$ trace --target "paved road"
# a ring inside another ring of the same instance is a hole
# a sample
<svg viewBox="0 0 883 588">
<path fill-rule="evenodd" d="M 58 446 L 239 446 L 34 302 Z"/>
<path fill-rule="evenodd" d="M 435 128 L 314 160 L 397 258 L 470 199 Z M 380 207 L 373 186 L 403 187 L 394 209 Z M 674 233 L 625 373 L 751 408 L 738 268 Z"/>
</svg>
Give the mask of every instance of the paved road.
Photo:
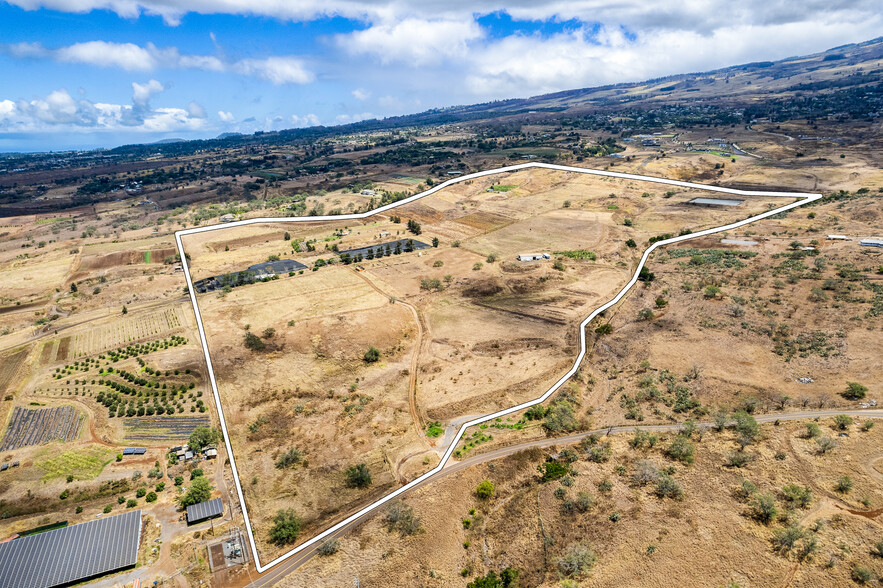
<svg viewBox="0 0 883 588">
<path fill-rule="evenodd" d="M 676 432 L 681 428 L 682 424 L 665 424 L 667 425 L 613 426 L 561 437 L 539 439 L 490 451 L 458 462 L 451 461 L 441 472 L 425 480 L 402 495 L 409 494 L 417 489 L 479 464 L 503 458 L 527 449 L 574 444 L 593 434 L 613 434 L 632 433 L 635 429 L 658 432 Z M 864 409 L 860 410 L 824 410 L 756 415 L 755 419 L 760 423 L 832 417 L 841 414 L 861 418 L 883 418 L 883 409 Z M 272 586 L 306 563 L 317 553 L 318 545 L 314 545 L 293 557 L 279 564 L 248 585 L 248 588 Z M 377 509 L 335 532 L 329 538 L 339 538 L 383 509 Z M 713 422 L 699 422 L 696 427 L 711 428 Z"/>
</svg>

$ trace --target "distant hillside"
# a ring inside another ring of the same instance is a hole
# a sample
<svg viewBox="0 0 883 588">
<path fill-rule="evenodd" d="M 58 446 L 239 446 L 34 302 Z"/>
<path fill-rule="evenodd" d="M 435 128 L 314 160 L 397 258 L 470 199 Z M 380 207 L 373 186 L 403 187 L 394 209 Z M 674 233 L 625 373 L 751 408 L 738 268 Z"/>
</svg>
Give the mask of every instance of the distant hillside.
<svg viewBox="0 0 883 588">
<path fill-rule="evenodd" d="M 791 57 L 777 61 L 748 63 L 707 72 L 681 74 L 635 83 L 627 83 L 564 91 L 523 99 L 514 99 L 428 110 L 420 113 L 358 122 L 353 124 L 330 127 L 321 126 L 251 134 L 225 133 L 214 139 L 192 141 L 157 146 L 131 145 L 112 149 L 112 153 L 141 157 L 158 151 L 167 155 L 181 155 L 203 149 L 232 147 L 240 144 L 297 141 L 312 141 L 325 137 L 356 132 L 380 131 L 413 126 L 453 123 L 546 113 L 550 115 L 561 113 L 583 114 L 593 111 L 614 111 L 620 108 L 647 108 L 664 104 L 717 103 L 757 104 L 759 96 L 765 101 L 803 94 L 821 93 L 879 85 L 883 82 L 883 37 L 865 42 L 841 46 L 814 55 Z"/>
</svg>

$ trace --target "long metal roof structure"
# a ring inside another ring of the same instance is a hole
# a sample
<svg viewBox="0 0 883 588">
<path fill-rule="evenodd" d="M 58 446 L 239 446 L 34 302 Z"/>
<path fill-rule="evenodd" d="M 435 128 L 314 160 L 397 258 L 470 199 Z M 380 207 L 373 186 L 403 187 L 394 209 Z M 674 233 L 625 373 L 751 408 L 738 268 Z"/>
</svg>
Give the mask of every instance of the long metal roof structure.
<svg viewBox="0 0 883 588">
<path fill-rule="evenodd" d="M 224 511 L 223 503 L 221 498 L 217 498 L 188 506 L 186 509 L 187 523 L 191 524 L 205 520 L 213 517 L 222 515 Z"/>
<path fill-rule="evenodd" d="M 136 564 L 142 526 L 141 509 L 126 513 L 14 539 L 0 545 L 0 586 L 14 586 L 18 588 L 49 588 L 79 581 Z"/>
</svg>

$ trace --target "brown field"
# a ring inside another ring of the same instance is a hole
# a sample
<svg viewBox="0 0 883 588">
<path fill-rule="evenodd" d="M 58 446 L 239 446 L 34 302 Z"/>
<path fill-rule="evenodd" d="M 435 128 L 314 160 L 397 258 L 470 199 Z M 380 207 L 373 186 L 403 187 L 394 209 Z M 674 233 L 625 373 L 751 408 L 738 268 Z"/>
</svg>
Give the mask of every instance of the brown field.
<svg viewBox="0 0 883 588">
<path fill-rule="evenodd" d="M 364 222 L 250 225 L 184 237 L 195 278 L 241 269 L 274 254 L 310 264 L 327 256 L 322 242 L 345 249 L 402 237 L 405 219 L 420 219 L 423 231 L 416 239 L 428 243 L 437 235 L 442 246 L 415 253 L 359 262 L 354 266 L 332 266 L 273 281 L 200 295 L 201 310 L 247 499 L 264 558 L 280 553 L 268 543 L 265 530 L 278 507 L 292 507 L 304 517 L 306 537 L 436 464 L 458 422 L 532 399 L 547 389 L 570 366 L 577 352 L 577 323 L 620 289 L 632 274 L 640 248 L 630 249 L 623 243 L 630 237 L 641 243 L 657 233 L 714 226 L 791 201 L 787 199 L 749 198 L 733 211 L 683 205 L 699 191 L 668 193 L 651 184 L 531 169 L 494 180 L 518 187 L 506 192 L 487 192 L 492 180 L 462 184 Z M 364 490 L 346 488 L 344 471 L 357 463 L 366 463 L 373 474 L 371 487 Z M 309 467 L 275 468 L 274 462 L 291 447 L 303 451 Z M 257 354 L 242 346 L 246 331 L 260 335 L 270 327 L 266 351 Z M 549 251 L 563 266 L 553 270 L 551 262 L 518 263 L 517 253 Z M 598 257 L 595 261 L 570 259 L 554 252 L 587 249 Z M 316 239 L 316 252 L 293 253 L 290 243 Z M 382 361 L 370 365 L 361 358 L 370 345 L 380 349 Z M 449 434 L 435 439 L 426 437 L 427 426 L 438 421 Z M 427 278 L 438 278 L 444 289 L 433 294 L 420 287 Z M 340 239 L 333 233 L 344 226 L 352 232 Z"/>
</svg>

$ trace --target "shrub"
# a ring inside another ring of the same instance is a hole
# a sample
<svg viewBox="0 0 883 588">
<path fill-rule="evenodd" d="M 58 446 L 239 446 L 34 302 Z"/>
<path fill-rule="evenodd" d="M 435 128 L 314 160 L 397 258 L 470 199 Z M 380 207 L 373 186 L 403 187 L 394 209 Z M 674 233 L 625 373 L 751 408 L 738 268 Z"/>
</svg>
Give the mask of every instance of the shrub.
<svg viewBox="0 0 883 588">
<path fill-rule="evenodd" d="M 716 286 L 706 286 L 704 295 L 706 299 L 715 298 L 721 293 L 721 289 Z"/>
<path fill-rule="evenodd" d="M 258 336 L 248 331 L 245 335 L 244 343 L 247 348 L 252 351 L 262 351 L 266 349 L 266 344 Z"/>
<path fill-rule="evenodd" d="M 630 238 L 625 243 L 627 247 L 632 248 L 636 248 L 637 246 L 637 242 L 636 244 L 635 240 Z"/>
<path fill-rule="evenodd" d="M 205 447 L 217 443 L 221 437 L 221 433 L 213 427 L 200 426 L 194 429 L 189 438 L 188 443 L 190 450 L 197 452 L 201 451 Z"/>
<path fill-rule="evenodd" d="M 786 501 L 792 506 L 806 509 L 812 501 L 812 490 L 807 486 L 803 487 L 797 484 L 791 484 L 783 486 L 782 493 Z"/>
<path fill-rule="evenodd" d="M 493 571 L 489 571 L 486 576 L 477 577 L 471 582 L 467 584 L 467 588 L 515 588 L 518 583 L 519 569 L 508 567 L 501 571 L 499 576 Z"/>
<path fill-rule="evenodd" d="M 361 463 L 350 467 L 346 470 L 347 486 L 353 488 L 364 488 L 368 486 L 372 483 L 372 477 L 369 469 L 365 463 Z"/>
<path fill-rule="evenodd" d="M 129 499 L 126 504 L 127 508 L 134 508 L 136 505 L 137 507 L 137 500 L 135 499 Z"/>
<path fill-rule="evenodd" d="M 671 458 L 688 464 L 694 462 L 694 447 L 691 441 L 682 435 L 675 436 L 675 438 L 666 450 L 667 455 Z"/>
<path fill-rule="evenodd" d="M 364 360 L 369 363 L 373 363 L 379 360 L 381 355 L 379 350 L 372 346 L 368 350 L 364 355 Z"/>
<path fill-rule="evenodd" d="M 820 454 L 825 454 L 830 451 L 838 447 L 837 442 L 833 439 L 827 436 L 825 436 L 816 439 L 817 446 Z"/>
<path fill-rule="evenodd" d="M 296 448 L 291 448 L 277 459 L 274 466 L 278 469 L 283 469 L 299 464 L 303 459 L 303 452 Z"/>
<path fill-rule="evenodd" d="M 655 315 L 654 315 L 653 311 L 649 308 L 645 308 L 638 312 L 638 316 L 639 320 L 646 321 L 653 319 Z"/>
<path fill-rule="evenodd" d="M 837 430 L 847 430 L 852 423 L 852 418 L 847 415 L 841 414 L 834 417 L 835 426 Z"/>
<path fill-rule="evenodd" d="M 865 568 L 856 565 L 853 569 L 851 573 L 851 578 L 856 582 L 860 584 L 864 584 L 870 582 L 873 577 L 873 573 L 869 570 Z"/>
<path fill-rule="evenodd" d="M 146 494 L 146 489 L 142 487 L 143 488 L 138 488 L 136 492 L 136 496 L 139 498 L 144 497 Z"/>
<path fill-rule="evenodd" d="M 179 475 L 174 478 L 174 482 L 175 486 L 180 486 L 182 485 L 184 481 L 183 477 Z"/>
<path fill-rule="evenodd" d="M 318 547 L 317 552 L 320 556 L 329 556 L 335 554 L 339 549 L 339 541 L 336 539 L 329 539 L 325 541 Z"/>
<path fill-rule="evenodd" d="M 847 382 L 847 387 L 842 394 L 844 398 L 851 400 L 860 400 L 865 398 L 868 388 L 860 383 L 854 382 Z"/>
<path fill-rule="evenodd" d="M 146 502 L 151 503 L 156 501 L 158 497 L 158 495 L 154 492 L 152 491 L 147 494 L 145 498 Z"/>
<path fill-rule="evenodd" d="M 578 428 L 579 424 L 576 418 L 571 404 L 565 400 L 559 400 L 552 405 L 546 412 L 545 418 L 543 426 L 548 432 L 556 433 L 561 432 L 570 432 L 574 431 Z"/>
<path fill-rule="evenodd" d="M 572 543 L 565 551 L 563 555 L 557 560 L 557 568 L 560 574 L 567 578 L 572 578 L 583 577 L 589 573 L 597 560 L 597 556 L 588 543 Z"/>
<path fill-rule="evenodd" d="M 659 471 L 655 464 L 648 460 L 640 460 L 635 463 L 635 468 L 632 477 L 632 481 L 635 485 L 642 486 L 656 482 L 659 477 Z"/>
<path fill-rule="evenodd" d="M 853 482 L 849 476 L 844 475 L 844 476 L 839 477 L 835 488 L 837 492 L 842 493 L 847 493 L 851 491 L 853 487 Z"/>
<path fill-rule="evenodd" d="M 111 512 L 113 507 L 111 506 L 113 505 L 106 505 L 103 510 L 104 513 L 106 514 Z"/>
<path fill-rule="evenodd" d="M 778 514 L 778 509 L 776 505 L 774 497 L 768 493 L 762 493 L 760 494 L 755 494 L 750 504 L 751 513 L 753 517 L 764 524 L 768 524 L 774 520 Z"/>
<path fill-rule="evenodd" d="M 384 519 L 388 532 L 398 531 L 403 536 L 412 535 L 416 534 L 422 530 L 420 517 L 416 517 L 411 507 L 400 501 L 396 501 L 391 504 L 387 510 Z"/>
<path fill-rule="evenodd" d="M 773 542 L 774 546 L 779 553 L 786 554 L 792 550 L 798 541 L 804 537 L 805 533 L 804 529 L 797 524 L 794 524 L 783 529 L 778 529 L 774 531 Z"/>
<path fill-rule="evenodd" d="M 672 498 L 676 500 L 683 500 L 683 491 L 680 485 L 677 481 L 667 474 L 661 474 L 656 481 L 655 494 L 661 498 Z"/>
<path fill-rule="evenodd" d="M 272 543 L 280 546 L 293 543 L 296 541 L 302 526 L 302 522 L 293 509 L 279 509 L 273 519 L 273 526 L 270 531 L 270 539 Z"/>
<path fill-rule="evenodd" d="M 725 463 L 725 467 L 737 468 L 741 468 L 745 465 L 753 460 L 754 456 L 743 451 L 734 451 L 729 454 Z"/>
<path fill-rule="evenodd" d="M 612 324 L 606 323 L 601 325 L 595 329 L 595 333 L 600 336 L 610 334 L 613 329 Z"/>
<path fill-rule="evenodd" d="M 569 465 L 562 464 L 556 461 L 548 461 L 537 468 L 542 477 L 542 482 L 558 479 L 570 473 L 570 469 Z"/>
<path fill-rule="evenodd" d="M 69 490 L 65 489 L 60 495 L 60 499 L 63 500 L 67 499 L 69 496 Z"/>
<path fill-rule="evenodd" d="M 813 422 L 806 423 L 806 431 L 804 435 L 805 438 L 810 439 L 818 438 L 821 434 L 821 430 L 817 423 Z"/>
<path fill-rule="evenodd" d="M 163 492 L 165 488 L 165 482 L 161 482 L 156 485 L 156 491 L 159 492 Z"/>
<path fill-rule="evenodd" d="M 199 477 L 204 476 L 204 473 L 202 469 L 199 468 L 193 469 L 190 474 L 190 479 L 193 480 Z"/>
<path fill-rule="evenodd" d="M 76 514 L 79 514 L 83 512 L 83 507 L 81 506 L 77 506 L 75 510 Z"/>
<path fill-rule="evenodd" d="M 495 491 L 495 487 L 493 483 L 489 480 L 483 480 L 478 486 L 476 490 L 476 496 L 481 499 L 488 499 L 492 497 Z"/>
</svg>

